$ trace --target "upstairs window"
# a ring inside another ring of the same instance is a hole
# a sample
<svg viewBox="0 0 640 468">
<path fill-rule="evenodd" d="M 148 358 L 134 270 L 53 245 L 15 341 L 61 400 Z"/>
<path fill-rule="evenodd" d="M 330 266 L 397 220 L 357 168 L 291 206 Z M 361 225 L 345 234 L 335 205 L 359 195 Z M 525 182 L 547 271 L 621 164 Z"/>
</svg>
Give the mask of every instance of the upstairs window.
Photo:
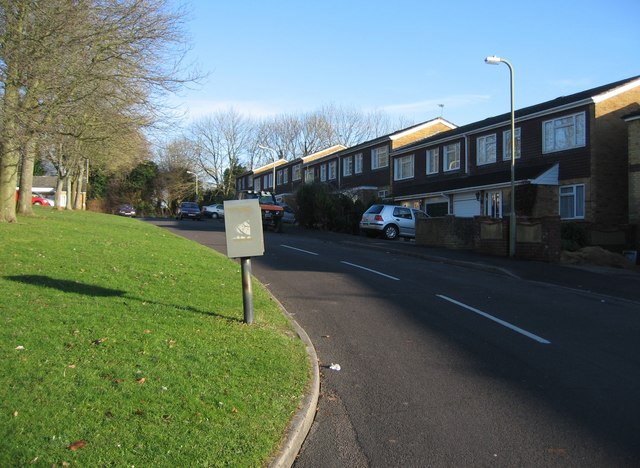
<svg viewBox="0 0 640 468">
<path fill-rule="evenodd" d="M 447 171 L 460 170 L 460 143 L 454 143 L 456 144 L 451 144 L 444 147 L 444 152 L 443 156 L 444 160 L 444 170 Z"/>
<path fill-rule="evenodd" d="M 298 165 L 293 166 L 292 171 L 292 180 L 295 181 L 300 180 L 301 178 L 301 164 L 296 164 Z"/>
<path fill-rule="evenodd" d="M 314 170 L 313 168 L 307 168 L 305 171 L 305 182 L 307 183 L 311 183 L 313 182 L 315 177 Z"/>
<path fill-rule="evenodd" d="M 279 171 L 277 171 L 276 179 L 277 183 L 277 185 L 282 185 L 283 181 L 283 172 L 286 172 L 282 170 Z"/>
<path fill-rule="evenodd" d="M 354 173 L 357 174 L 361 174 L 363 170 L 363 157 L 362 153 L 359 153 L 354 156 Z"/>
<path fill-rule="evenodd" d="M 560 151 L 578 147 L 586 146 L 585 112 L 580 113 L 543 122 L 543 153 L 548 153 Z"/>
<path fill-rule="evenodd" d="M 503 160 L 511 160 L 511 131 L 510 129 L 503 132 Z M 515 128 L 515 133 L 516 137 L 515 142 L 515 157 L 516 159 L 520 158 L 521 154 L 521 128 Z"/>
<path fill-rule="evenodd" d="M 346 176 L 351 176 L 353 173 L 353 158 L 354 157 L 350 156 L 343 159 L 343 176 L 348 177 Z"/>
<path fill-rule="evenodd" d="M 477 165 L 483 165 L 492 163 L 496 162 L 496 134 L 489 135 L 478 137 L 476 141 L 477 151 L 476 157 L 477 161 Z"/>
<path fill-rule="evenodd" d="M 283 177 L 282 178 L 282 182 L 283 184 L 287 184 L 288 182 L 288 169 L 283 169 L 285 170 L 282 170 Z"/>
<path fill-rule="evenodd" d="M 372 170 L 388 167 L 389 163 L 388 156 L 388 149 L 387 145 L 382 147 L 374 148 L 372 152 L 371 166 Z"/>
<path fill-rule="evenodd" d="M 324 164 L 320 166 L 320 181 L 325 182 L 327 179 L 327 168 L 326 164 Z"/>
<path fill-rule="evenodd" d="M 414 177 L 414 155 L 409 155 L 394 159 L 394 180 L 402 180 L 412 178 Z"/>
<path fill-rule="evenodd" d="M 328 176 L 329 180 L 335 180 L 337 176 L 337 162 L 335 159 L 334 161 L 330 161 L 328 164 Z"/>
<path fill-rule="evenodd" d="M 426 174 L 435 174 L 439 172 L 439 148 L 434 148 L 436 149 L 431 149 L 426 151 Z"/>
</svg>

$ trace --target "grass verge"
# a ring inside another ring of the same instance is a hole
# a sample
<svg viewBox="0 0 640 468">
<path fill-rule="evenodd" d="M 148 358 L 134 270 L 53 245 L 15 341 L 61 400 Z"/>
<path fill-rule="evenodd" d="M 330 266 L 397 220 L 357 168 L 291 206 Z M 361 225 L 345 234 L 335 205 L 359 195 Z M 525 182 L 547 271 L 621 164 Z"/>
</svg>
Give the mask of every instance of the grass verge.
<svg viewBox="0 0 640 468">
<path fill-rule="evenodd" d="M 42 465 L 120 466 L 263 466 L 278 444 L 286 426 L 300 402 L 309 375 L 305 349 L 277 305 L 259 284 L 253 284 L 255 324 L 244 325 L 239 265 L 214 251 L 137 220 L 84 212 L 59 212 L 41 207 L 34 217 L 20 217 L 18 224 L 0 225 L 0 403 L 0 466 Z"/>
</svg>

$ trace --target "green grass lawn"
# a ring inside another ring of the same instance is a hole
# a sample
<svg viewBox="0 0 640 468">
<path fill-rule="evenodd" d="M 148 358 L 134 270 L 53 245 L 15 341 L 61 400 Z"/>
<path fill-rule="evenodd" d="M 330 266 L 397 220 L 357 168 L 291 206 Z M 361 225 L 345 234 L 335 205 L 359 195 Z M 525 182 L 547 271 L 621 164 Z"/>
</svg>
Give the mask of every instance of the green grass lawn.
<svg viewBox="0 0 640 468">
<path fill-rule="evenodd" d="M 277 304 L 259 284 L 253 284 L 255 324 L 244 325 L 240 265 L 216 252 L 138 220 L 85 212 L 59 212 L 39 207 L 34 217 L 21 217 L 16 224 L 0 224 L 0 466 L 64 466 L 259 466 L 264 465 L 277 447 L 286 426 L 301 400 L 310 373 L 304 347 Z"/>
</svg>

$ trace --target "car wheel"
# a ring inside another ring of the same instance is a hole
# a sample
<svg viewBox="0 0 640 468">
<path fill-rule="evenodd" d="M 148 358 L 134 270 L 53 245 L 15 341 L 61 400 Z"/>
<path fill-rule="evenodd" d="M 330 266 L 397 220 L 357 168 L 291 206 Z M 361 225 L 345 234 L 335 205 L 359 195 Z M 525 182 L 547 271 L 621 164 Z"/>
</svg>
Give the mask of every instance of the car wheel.
<svg viewBox="0 0 640 468">
<path fill-rule="evenodd" d="M 219 218 L 219 214 L 218 213 L 214 213 L 210 216 L 214 219 L 218 219 Z"/>
<path fill-rule="evenodd" d="M 35 204 L 33 205 L 40 206 L 41 204 L 41 202 L 37 201 L 33 203 Z"/>
<path fill-rule="evenodd" d="M 393 240 L 397 238 L 399 232 L 397 226 L 390 224 L 385 227 L 383 231 L 384 237 L 389 240 Z"/>
</svg>

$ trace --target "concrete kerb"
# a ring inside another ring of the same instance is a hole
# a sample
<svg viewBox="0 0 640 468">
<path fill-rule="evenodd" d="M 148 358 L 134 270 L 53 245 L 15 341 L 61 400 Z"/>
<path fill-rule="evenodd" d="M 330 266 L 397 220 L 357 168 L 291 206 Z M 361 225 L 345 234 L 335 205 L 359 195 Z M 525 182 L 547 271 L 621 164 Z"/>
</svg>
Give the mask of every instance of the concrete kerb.
<svg viewBox="0 0 640 468">
<path fill-rule="evenodd" d="M 292 324 L 297 334 L 305 345 L 308 359 L 311 369 L 311 380 L 303 398 L 300 407 L 290 422 L 284 435 L 282 443 L 268 464 L 269 468 L 288 468 L 292 466 L 312 426 L 316 414 L 320 388 L 320 378 L 318 360 L 314 346 L 306 332 L 276 298 L 271 295 L 278 304 Z"/>
</svg>

